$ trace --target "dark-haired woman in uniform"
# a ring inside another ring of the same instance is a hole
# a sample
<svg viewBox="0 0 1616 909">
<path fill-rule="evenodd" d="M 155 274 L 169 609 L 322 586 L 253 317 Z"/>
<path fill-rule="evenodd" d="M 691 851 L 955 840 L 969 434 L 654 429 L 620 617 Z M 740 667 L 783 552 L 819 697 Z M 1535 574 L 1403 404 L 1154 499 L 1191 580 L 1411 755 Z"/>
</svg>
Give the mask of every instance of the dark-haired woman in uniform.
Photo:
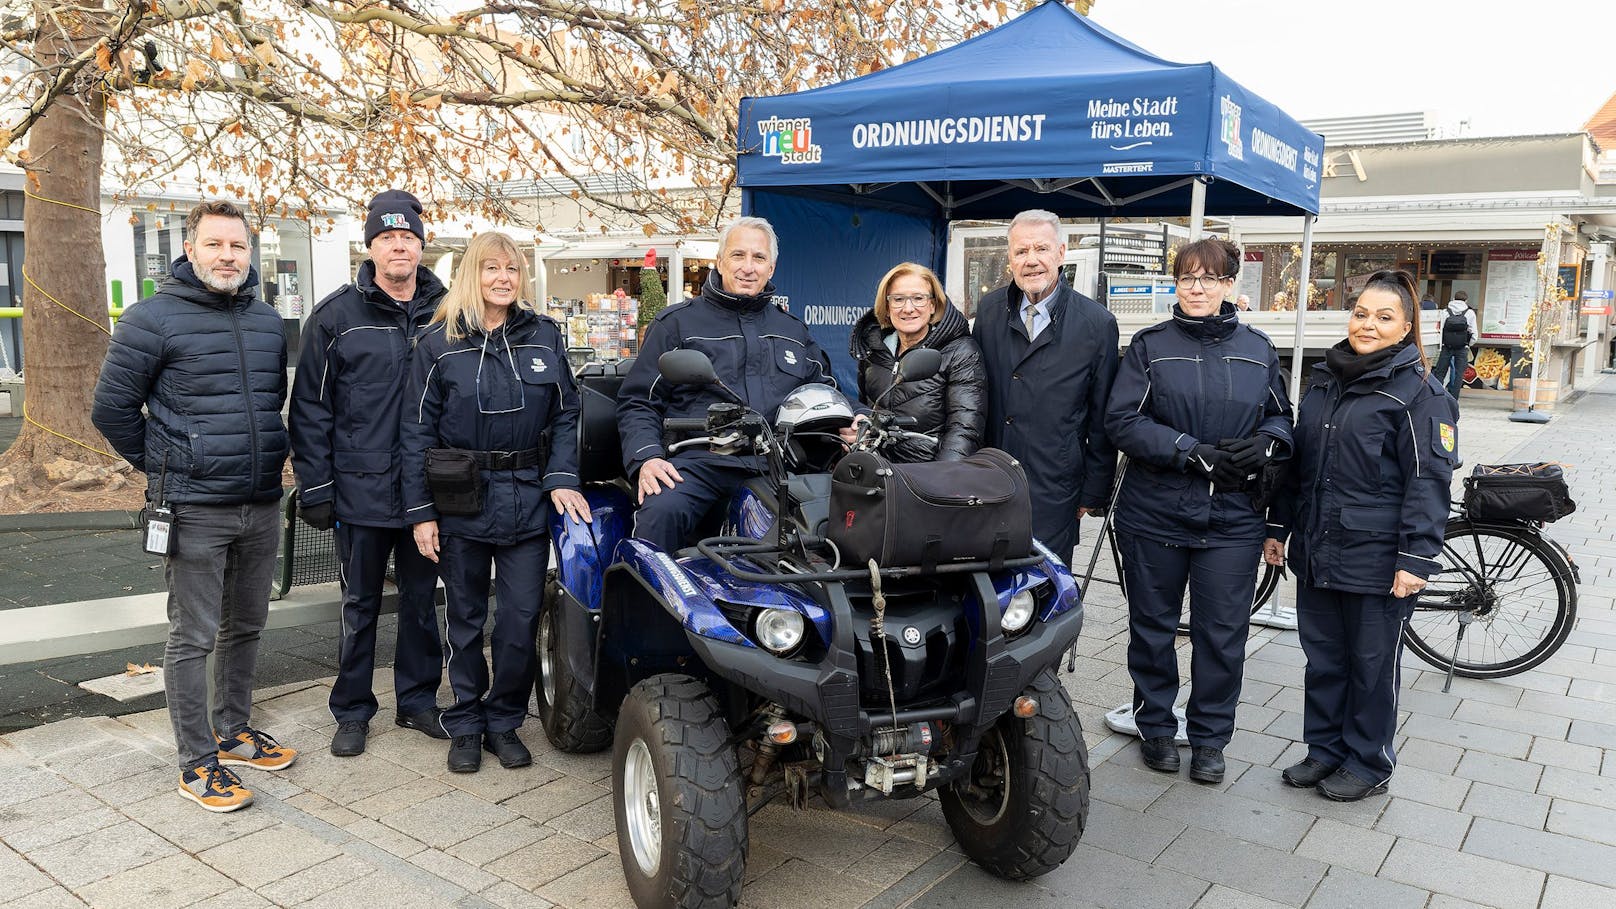
<svg viewBox="0 0 1616 909">
<path fill-rule="evenodd" d="M 1176 257 L 1177 300 L 1170 319 L 1135 334 L 1122 361 L 1109 402 L 1106 425 L 1111 440 L 1131 459 L 1113 507 L 1130 616 L 1128 664 L 1135 688 L 1133 704 L 1144 764 L 1154 770 L 1176 774 L 1180 766 L 1173 704 L 1180 686 L 1174 641 L 1186 587 L 1190 590 L 1191 690 L 1187 706 L 1188 736 L 1192 749 L 1189 776 L 1198 782 L 1220 783 L 1225 771 L 1223 752 L 1234 731 L 1248 625 L 1265 532 L 1264 519 L 1248 497 L 1252 480 L 1271 461 L 1288 457 L 1291 444 L 1291 411 L 1275 348 L 1265 334 L 1240 323 L 1235 304 L 1227 301 L 1242 259 L 1240 248 L 1223 240 L 1207 239 L 1188 244 Z"/>
<path fill-rule="evenodd" d="M 473 236 L 445 297 L 417 343 L 401 425 L 406 516 L 421 554 L 439 565 L 447 600 L 448 671 L 454 702 L 442 716 L 451 740 L 447 769 L 470 773 L 480 769 L 481 748 L 493 753 L 506 768 L 528 765 L 532 758 L 515 731 L 523 724 L 537 666 L 535 639 L 548 556 L 547 517 L 551 506 L 578 520 L 591 520 L 587 504 L 578 489 L 576 437 L 578 402 L 559 327 L 520 298 L 528 284 L 525 259 L 513 241 L 498 232 Z M 498 605 L 491 637 L 492 679 L 483 654 L 483 631 L 488 609 L 491 569 L 496 569 Z"/>
<path fill-rule="evenodd" d="M 1325 363 L 1315 366 L 1302 397 L 1296 432 L 1296 452 L 1288 466 L 1290 494 L 1279 496 L 1272 511 L 1275 534 L 1264 543 L 1264 558 L 1273 565 L 1285 563 L 1284 539 L 1289 536 L 1289 560 L 1298 582 L 1298 629 L 1306 659 L 1304 709 L 1305 759 L 1283 771 L 1284 782 L 1341 801 L 1355 801 L 1385 791 L 1393 771 L 1401 636 L 1417 595 L 1437 567 L 1449 505 L 1449 485 L 1458 454 L 1456 403 L 1430 374 L 1420 343 L 1419 302 L 1410 274 L 1386 269 L 1370 276 L 1350 315 L 1347 338 L 1327 351 Z"/>
</svg>

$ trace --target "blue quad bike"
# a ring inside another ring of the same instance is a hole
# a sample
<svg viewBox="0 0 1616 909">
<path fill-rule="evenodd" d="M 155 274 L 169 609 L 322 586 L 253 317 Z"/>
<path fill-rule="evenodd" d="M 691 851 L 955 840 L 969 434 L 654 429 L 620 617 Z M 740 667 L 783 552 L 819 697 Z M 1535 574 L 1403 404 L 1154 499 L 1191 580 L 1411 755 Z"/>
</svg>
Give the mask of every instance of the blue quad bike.
<svg viewBox="0 0 1616 909">
<path fill-rule="evenodd" d="M 808 450 L 843 450 L 815 409 L 850 418 L 845 400 L 826 386 L 771 424 L 739 402 L 713 405 L 706 419 L 666 421 L 669 434 L 695 434 L 673 446 L 760 455 L 768 468 L 717 511 L 721 533 L 672 554 L 631 536 L 633 505 L 625 479 L 608 476 L 620 462 L 613 404 L 622 373 L 608 366 L 582 371 L 581 456 L 594 523 L 553 519 L 557 563 L 547 584 L 538 640 L 537 702 L 547 739 L 567 753 L 613 749 L 612 785 L 619 850 L 628 888 L 641 908 L 733 906 L 740 900 L 750 814 L 777 797 L 799 808 L 815 793 L 836 809 L 856 800 L 937 794 L 946 820 L 964 853 L 993 874 L 1018 881 L 1049 873 L 1071 855 L 1083 832 L 1089 805 L 1089 768 L 1080 722 L 1055 672 L 1059 659 L 1080 634 L 1083 613 L 1077 585 L 1063 562 L 1037 543 L 1031 557 L 925 566 L 845 566 L 826 536 L 832 477 Z M 724 388 L 701 352 L 681 349 L 658 361 L 662 381 Z M 905 434 L 896 417 L 876 409 L 855 448 L 876 449 Z M 901 360 L 899 382 L 925 379 L 939 368 L 935 351 L 919 350 Z"/>
</svg>

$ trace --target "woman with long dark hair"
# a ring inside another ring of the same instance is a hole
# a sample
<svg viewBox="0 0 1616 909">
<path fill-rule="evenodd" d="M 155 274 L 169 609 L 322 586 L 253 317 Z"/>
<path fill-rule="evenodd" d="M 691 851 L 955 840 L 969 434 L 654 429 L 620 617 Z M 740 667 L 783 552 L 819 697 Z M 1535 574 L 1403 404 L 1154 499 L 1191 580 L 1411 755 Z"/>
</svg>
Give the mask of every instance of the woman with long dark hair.
<svg viewBox="0 0 1616 909">
<path fill-rule="evenodd" d="M 1286 493 L 1277 497 L 1263 554 L 1270 564 L 1285 564 L 1284 540 L 1289 537 L 1289 560 L 1298 582 L 1298 630 L 1307 661 L 1304 696 L 1305 759 L 1282 772 L 1285 783 L 1340 801 L 1354 801 L 1385 791 L 1393 771 L 1401 636 L 1417 595 L 1437 566 L 1449 504 L 1449 486 L 1458 455 L 1457 404 L 1431 373 L 1420 343 L 1420 308 L 1412 276 L 1398 269 L 1373 273 L 1353 306 L 1346 338 L 1328 351 L 1325 362 L 1314 368 L 1301 400 Z"/>
</svg>

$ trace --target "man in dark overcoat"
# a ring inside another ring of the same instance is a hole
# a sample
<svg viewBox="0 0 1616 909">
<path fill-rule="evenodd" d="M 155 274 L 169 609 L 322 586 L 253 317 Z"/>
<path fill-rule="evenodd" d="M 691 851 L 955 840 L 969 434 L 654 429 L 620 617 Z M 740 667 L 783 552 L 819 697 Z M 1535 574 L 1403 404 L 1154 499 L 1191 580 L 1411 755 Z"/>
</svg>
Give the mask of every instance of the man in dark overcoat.
<svg viewBox="0 0 1616 909">
<path fill-rule="evenodd" d="M 1095 301 L 1073 290 L 1059 276 L 1066 249 L 1059 219 L 1049 211 L 1031 210 L 1018 214 L 1009 227 L 1009 260 L 1012 283 L 988 294 L 978 304 L 973 334 L 980 346 L 988 378 L 986 444 L 1006 451 L 1023 463 L 1031 487 L 1033 535 L 1061 560 L 1070 560 L 1078 538 L 1078 519 L 1107 506 L 1116 467 L 1116 454 L 1104 427 L 1105 409 L 1118 364 L 1118 329 L 1114 317 Z"/>
</svg>

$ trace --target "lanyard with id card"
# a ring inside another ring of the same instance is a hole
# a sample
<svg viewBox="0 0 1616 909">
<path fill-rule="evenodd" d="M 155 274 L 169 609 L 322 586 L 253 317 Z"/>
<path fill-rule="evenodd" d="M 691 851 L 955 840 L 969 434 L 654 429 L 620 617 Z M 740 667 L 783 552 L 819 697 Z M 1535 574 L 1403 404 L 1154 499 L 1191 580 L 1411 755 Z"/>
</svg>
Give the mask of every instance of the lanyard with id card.
<svg viewBox="0 0 1616 909">
<path fill-rule="evenodd" d="M 156 505 L 143 510 L 144 525 L 143 550 L 151 555 L 172 556 L 174 549 L 174 512 L 167 506 L 164 494 L 164 488 L 166 479 L 167 453 L 165 452 L 163 464 L 160 473 L 155 498 Z"/>
</svg>

